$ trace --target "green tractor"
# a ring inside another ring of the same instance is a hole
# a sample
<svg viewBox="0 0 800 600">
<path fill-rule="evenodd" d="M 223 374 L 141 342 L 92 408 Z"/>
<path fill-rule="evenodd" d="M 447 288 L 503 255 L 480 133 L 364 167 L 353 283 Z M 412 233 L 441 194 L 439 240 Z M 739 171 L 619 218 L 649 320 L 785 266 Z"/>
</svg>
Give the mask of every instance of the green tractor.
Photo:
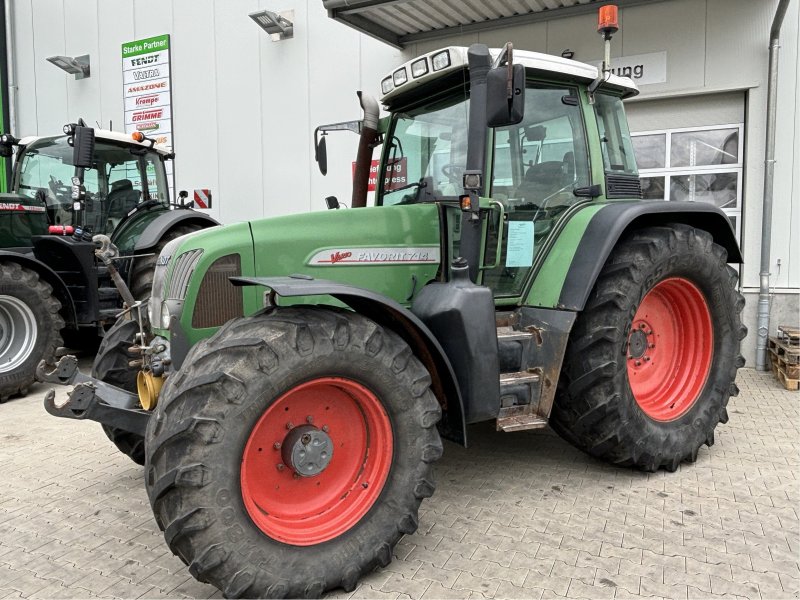
<svg viewBox="0 0 800 600">
<path fill-rule="evenodd" d="M 417 529 L 420 502 L 434 493 L 433 465 L 443 453 L 442 437 L 466 445 L 471 423 L 491 420 L 502 433 L 551 426 L 579 449 L 617 465 L 673 471 L 713 443 L 716 424 L 727 421 L 726 404 L 736 389 L 743 299 L 737 292 L 734 263 L 742 261 L 730 223 L 721 210 L 703 203 L 643 202 L 622 100 L 637 93 L 633 82 L 564 58 L 477 45 L 436 50 L 401 65 L 382 81 L 382 101 L 390 116 L 380 121 L 377 102 L 362 94 L 363 122 L 322 127 L 360 131 L 352 207 L 236 224 L 171 241 L 159 254 L 148 310 L 138 305 L 109 333 L 121 341 L 98 356 L 94 378 L 81 374 L 67 357 L 44 380 L 75 385 L 66 403 L 57 407 L 51 392 L 44 404 L 56 416 L 98 421 L 144 439 L 145 482 L 156 520 L 169 546 L 198 580 L 214 584 L 228 597 L 316 597 L 333 588 L 353 589 L 362 575 L 391 561 L 394 544 Z M 107 385 L 102 364 L 134 358 L 125 386 Z M 365 207 L 372 148 L 383 145 L 374 207 Z M 325 168 L 325 136 L 317 142 L 317 158 Z"/>
<path fill-rule="evenodd" d="M 16 151 L 11 194 L 0 194 L 0 401 L 17 394 L 24 394 L 33 381 L 39 360 L 51 361 L 64 338 L 71 347 L 97 339 L 98 334 L 115 322 L 123 303 L 112 277 L 115 273 L 126 280 L 136 298 L 149 297 L 156 256 L 165 243 L 183 234 L 218 224 L 207 215 L 171 204 L 165 162 L 173 157 L 170 151 L 139 134 L 140 142 L 118 132 L 91 129 L 81 122 L 64 126 L 64 135 L 18 139 L 8 134 L 0 135 L 0 156 L 9 157 Z M 104 256 L 108 265 L 95 255 L 95 236 L 109 237 L 118 250 L 118 256 Z"/>
</svg>

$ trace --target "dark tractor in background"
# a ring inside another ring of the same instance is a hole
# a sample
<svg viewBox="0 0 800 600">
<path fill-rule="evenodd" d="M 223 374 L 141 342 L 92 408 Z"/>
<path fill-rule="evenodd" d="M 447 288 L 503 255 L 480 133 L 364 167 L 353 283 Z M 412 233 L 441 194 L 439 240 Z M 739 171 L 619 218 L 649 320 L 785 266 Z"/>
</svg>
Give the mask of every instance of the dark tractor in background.
<svg viewBox="0 0 800 600">
<path fill-rule="evenodd" d="M 0 194 L 0 401 L 28 391 L 40 360 L 53 361 L 56 349 L 65 342 L 71 347 L 90 345 L 114 322 L 122 307 L 122 297 L 112 282 L 110 269 L 118 271 L 138 300 L 149 297 L 157 254 L 169 240 L 219 223 L 207 215 L 170 202 L 166 162 L 175 155 L 141 135 L 142 141 L 134 141 L 131 136 L 111 131 L 92 129 L 82 125 L 67 124 L 64 135 L 16 139 L 7 133 L 0 136 L 0 155 L 10 157 L 16 149 L 11 193 Z M 95 255 L 97 235 L 107 236 L 119 250 L 119 257 L 106 256 L 110 267 Z"/>
</svg>

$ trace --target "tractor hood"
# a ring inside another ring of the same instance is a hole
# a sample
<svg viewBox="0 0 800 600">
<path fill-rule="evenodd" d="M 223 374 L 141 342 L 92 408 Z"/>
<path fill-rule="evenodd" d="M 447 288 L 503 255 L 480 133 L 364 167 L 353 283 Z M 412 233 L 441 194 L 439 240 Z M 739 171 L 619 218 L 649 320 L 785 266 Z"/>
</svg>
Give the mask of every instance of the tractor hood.
<svg viewBox="0 0 800 600">
<path fill-rule="evenodd" d="M 442 260 L 440 239 L 439 208 L 434 203 L 410 206 L 382 207 L 324 211 L 264 219 L 206 230 L 169 242 L 157 261 L 150 312 L 155 331 L 164 335 L 171 322 L 179 325 L 183 338 L 193 345 L 232 317 L 255 313 L 265 306 L 265 289 L 257 287 L 236 287 L 229 282 L 230 277 L 270 277 L 300 274 L 366 288 L 408 306 L 414 295 L 428 282 L 436 278 Z M 316 297 L 315 302 L 327 302 Z"/>
<path fill-rule="evenodd" d="M 251 222 L 254 241 L 256 276 L 281 276 L 300 273 L 316 278 L 333 280 L 370 289 L 405 304 L 409 303 L 411 295 L 436 276 L 441 261 L 438 207 L 433 204 L 422 204 L 414 206 L 380 207 L 326 211 Z"/>
</svg>

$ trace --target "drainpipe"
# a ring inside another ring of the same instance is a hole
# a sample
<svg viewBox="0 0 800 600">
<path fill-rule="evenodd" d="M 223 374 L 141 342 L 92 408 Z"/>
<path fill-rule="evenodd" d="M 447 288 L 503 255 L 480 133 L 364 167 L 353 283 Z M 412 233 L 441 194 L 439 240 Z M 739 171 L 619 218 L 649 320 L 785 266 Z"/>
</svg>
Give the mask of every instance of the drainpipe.
<svg viewBox="0 0 800 600">
<path fill-rule="evenodd" d="M 767 370 L 767 346 L 769 330 L 770 306 L 769 280 L 770 276 L 772 219 L 774 180 L 775 146 L 778 70 L 780 29 L 790 0 L 780 0 L 775 14 L 770 33 L 767 99 L 767 114 L 764 187 L 763 201 L 761 247 L 760 284 L 757 312 L 757 331 L 756 370 Z"/>
</svg>

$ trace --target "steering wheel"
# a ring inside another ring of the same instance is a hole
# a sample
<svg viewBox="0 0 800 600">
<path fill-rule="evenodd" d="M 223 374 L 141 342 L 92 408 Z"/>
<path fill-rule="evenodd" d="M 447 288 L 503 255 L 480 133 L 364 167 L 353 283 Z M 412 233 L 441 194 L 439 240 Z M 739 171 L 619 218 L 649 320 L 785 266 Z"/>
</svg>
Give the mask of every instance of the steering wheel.
<svg viewBox="0 0 800 600">
<path fill-rule="evenodd" d="M 462 182 L 463 176 L 465 169 L 464 165 L 457 163 L 449 163 L 442 166 L 441 172 L 447 179 L 451 183 L 459 186 Z"/>
</svg>

